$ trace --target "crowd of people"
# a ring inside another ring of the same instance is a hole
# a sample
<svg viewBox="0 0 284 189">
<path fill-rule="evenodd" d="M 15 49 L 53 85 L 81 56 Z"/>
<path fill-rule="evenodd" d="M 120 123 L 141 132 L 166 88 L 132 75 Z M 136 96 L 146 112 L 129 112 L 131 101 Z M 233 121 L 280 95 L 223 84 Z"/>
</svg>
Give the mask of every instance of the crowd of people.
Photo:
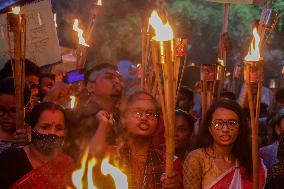
<svg viewBox="0 0 284 189">
<path fill-rule="evenodd" d="M 175 148 L 174 169 L 171 174 L 165 174 L 166 153 L 162 112 L 158 97 L 140 89 L 132 87 L 130 92 L 126 87 L 122 76 L 115 64 L 105 63 L 98 64 L 84 72 L 84 81 L 80 82 L 81 87 L 76 87 L 76 83 L 66 83 L 62 77 L 57 78 L 54 74 L 44 72 L 31 61 L 25 60 L 25 90 L 24 94 L 25 114 L 25 122 L 21 128 L 16 128 L 16 100 L 12 67 L 12 62 L 8 61 L 0 73 L 0 189 L 17 189 L 22 188 L 39 189 L 62 189 L 72 185 L 72 174 L 80 165 L 81 159 L 89 148 L 88 158 L 95 158 L 100 162 L 107 156 L 127 175 L 129 189 L 199 189 L 203 188 L 210 189 L 253 189 L 253 173 L 250 118 L 246 107 L 239 102 L 236 94 L 228 91 L 223 91 L 218 99 L 216 98 L 206 113 L 204 120 L 201 119 L 200 90 L 182 86 L 177 97 L 177 104 L 175 112 Z M 284 87 L 275 92 L 273 105 L 263 103 L 259 127 L 259 176 L 259 188 L 275 189 L 284 187 Z M 111 183 L 100 178 L 97 184 L 101 188 L 111 188 Z M 70 95 L 74 95 L 78 98 L 75 107 L 70 109 Z M 94 172 L 101 171 L 94 168 Z"/>
</svg>

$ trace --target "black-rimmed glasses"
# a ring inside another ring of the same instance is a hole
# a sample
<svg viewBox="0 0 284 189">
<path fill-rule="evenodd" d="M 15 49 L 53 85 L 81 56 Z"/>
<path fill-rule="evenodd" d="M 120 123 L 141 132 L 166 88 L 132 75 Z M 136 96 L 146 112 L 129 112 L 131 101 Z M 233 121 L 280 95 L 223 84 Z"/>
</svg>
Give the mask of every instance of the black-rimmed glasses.
<svg viewBox="0 0 284 189">
<path fill-rule="evenodd" d="M 215 128 L 217 130 L 222 130 L 225 124 L 230 130 L 231 130 L 235 129 L 239 127 L 240 123 L 238 120 L 232 119 L 225 120 L 221 119 L 215 119 L 217 120 L 213 120 L 211 123 L 211 126 Z"/>
</svg>

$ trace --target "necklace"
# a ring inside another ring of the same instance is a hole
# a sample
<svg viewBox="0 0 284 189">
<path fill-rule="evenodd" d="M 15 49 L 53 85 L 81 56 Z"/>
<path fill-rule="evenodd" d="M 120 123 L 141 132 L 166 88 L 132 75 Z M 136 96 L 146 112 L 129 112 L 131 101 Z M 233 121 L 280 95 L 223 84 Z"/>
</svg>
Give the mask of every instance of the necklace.
<svg viewBox="0 0 284 189">
<path fill-rule="evenodd" d="M 214 147 L 209 147 L 207 153 L 211 158 L 217 159 L 221 159 L 227 161 L 232 161 L 233 159 L 231 152 L 228 156 L 222 155 L 220 155 L 216 154 Z M 209 150 L 211 150 L 211 154 L 210 155 Z"/>
</svg>

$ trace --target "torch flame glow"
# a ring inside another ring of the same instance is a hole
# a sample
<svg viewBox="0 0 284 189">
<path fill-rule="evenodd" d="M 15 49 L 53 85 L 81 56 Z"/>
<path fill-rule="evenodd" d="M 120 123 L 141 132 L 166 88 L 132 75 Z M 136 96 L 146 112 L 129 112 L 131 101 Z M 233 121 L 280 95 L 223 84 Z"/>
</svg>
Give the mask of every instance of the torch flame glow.
<svg viewBox="0 0 284 189">
<path fill-rule="evenodd" d="M 224 66 L 224 61 L 221 59 L 219 57 L 217 62 L 223 66 Z"/>
<path fill-rule="evenodd" d="M 74 96 L 70 96 L 71 101 L 70 102 L 70 107 L 72 110 L 75 106 L 76 102 L 76 97 Z"/>
<path fill-rule="evenodd" d="M 72 182 L 76 189 L 84 189 L 82 188 L 91 189 L 97 189 L 97 188 L 94 183 L 93 178 L 93 169 L 97 163 L 97 159 L 93 158 L 87 161 L 89 152 L 89 148 L 87 148 L 86 152 L 85 152 L 81 161 L 81 167 L 73 172 L 72 177 Z M 102 161 L 101 167 L 101 171 L 103 175 L 109 175 L 114 179 L 115 187 L 117 189 L 128 189 L 128 185 L 127 176 L 120 171 L 120 170 L 109 163 L 109 159 L 107 158 Z M 87 171 L 87 186 L 86 188 L 86 183 L 84 183 L 85 179 L 83 177 L 86 172 Z M 71 189 L 71 187 L 67 187 L 67 189 Z M 87 170 L 86 170 L 86 166 L 87 168 Z"/>
<path fill-rule="evenodd" d="M 102 0 L 98 0 L 97 4 L 98 6 L 102 6 Z"/>
<path fill-rule="evenodd" d="M 251 43 L 248 54 L 246 55 L 245 60 L 248 61 L 256 61 L 260 60 L 260 51 L 259 47 L 260 43 L 260 37 L 258 33 L 256 26 L 253 30 L 253 34 L 254 38 L 252 42 Z"/>
<path fill-rule="evenodd" d="M 15 14 L 19 14 L 21 9 L 19 6 L 15 6 L 17 7 L 12 7 L 12 12 Z"/>
<path fill-rule="evenodd" d="M 157 12 L 155 11 L 153 11 L 150 17 L 149 21 L 150 25 L 154 28 L 156 36 L 153 38 L 157 41 L 165 41 L 172 40 L 174 36 L 173 35 L 173 31 L 169 23 L 164 24 L 162 20 L 159 16 Z"/>
<path fill-rule="evenodd" d="M 57 29 L 58 24 L 57 26 L 57 20 L 56 13 L 54 13 L 54 18 L 55 26 Z"/>
<path fill-rule="evenodd" d="M 84 174 L 87 160 L 88 156 L 89 149 L 87 149 L 83 156 L 83 157 L 81 161 L 81 167 L 77 170 L 74 171 L 72 175 L 72 181 L 74 185 L 76 188 L 77 189 L 83 189 L 83 180 L 82 182 Z"/>
<path fill-rule="evenodd" d="M 102 163 L 101 170 L 101 172 L 105 175 L 111 175 L 114 180 L 116 188 L 117 189 L 124 189 L 128 188 L 128 185 L 127 176 L 124 174 L 117 168 L 110 164 L 109 165 L 108 159 L 104 159 Z"/>
<path fill-rule="evenodd" d="M 88 165 L 88 173 L 87 178 L 88 176 L 87 180 L 88 178 L 88 189 L 97 189 L 94 184 L 93 181 L 93 169 L 97 162 L 95 158 L 91 158 L 93 159 L 89 160 Z"/>
<path fill-rule="evenodd" d="M 79 41 L 79 45 L 80 44 L 84 46 L 89 47 L 89 46 L 86 42 L 83 36 L 83 30 L 79 28 L 79 23 L 78 19 L 75 19 L 74 22 L 73 26 L 73 30 L 77 32 L 78 37 Z"/>
</svg>

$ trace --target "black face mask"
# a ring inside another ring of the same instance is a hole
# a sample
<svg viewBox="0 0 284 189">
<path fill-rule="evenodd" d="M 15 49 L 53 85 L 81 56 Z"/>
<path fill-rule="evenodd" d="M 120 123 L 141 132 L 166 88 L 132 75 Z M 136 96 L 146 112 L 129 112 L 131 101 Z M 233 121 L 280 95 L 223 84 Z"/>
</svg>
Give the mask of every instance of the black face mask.
<svg viewBox="0 0 284 189">
<path fill-rule="evenodd" d="M 33 130 L 32 132 L 31 143 L 35 146 L 37 150 L 46 155 L 50 155 L 54 150 L 54 149 L 59 148 L 59 150 L 62 146 L 64 141 L 64 136 L 60 136 L 53 134 L 45 134 L 37 133 L 39 132 Z"/>
</svg>

